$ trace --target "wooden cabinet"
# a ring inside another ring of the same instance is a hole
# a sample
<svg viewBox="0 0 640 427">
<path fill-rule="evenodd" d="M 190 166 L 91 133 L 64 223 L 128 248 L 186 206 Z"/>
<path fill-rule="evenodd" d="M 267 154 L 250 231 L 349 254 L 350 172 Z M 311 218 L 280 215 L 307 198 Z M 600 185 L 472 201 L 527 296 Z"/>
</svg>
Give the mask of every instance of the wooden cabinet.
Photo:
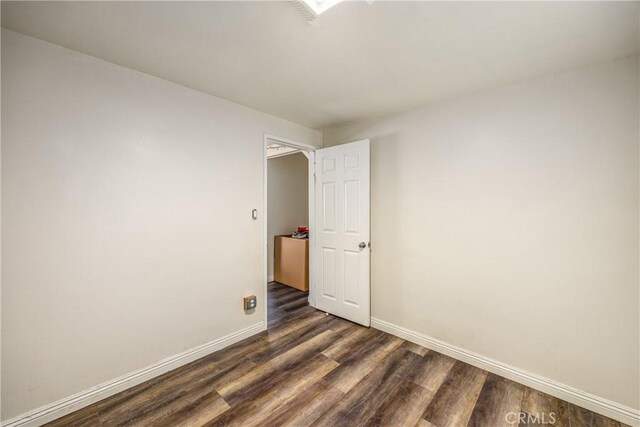
<svg viewBox="0 0 640 427">
<path fill-rule="evenodd" d="M 287 235 L 275 236 L 274 255 L 274 280 L 278 282 L 306 292 L 309 288 L 309 243 L 308 239 L 301 239 L 293 238 Z"/>
</svg>

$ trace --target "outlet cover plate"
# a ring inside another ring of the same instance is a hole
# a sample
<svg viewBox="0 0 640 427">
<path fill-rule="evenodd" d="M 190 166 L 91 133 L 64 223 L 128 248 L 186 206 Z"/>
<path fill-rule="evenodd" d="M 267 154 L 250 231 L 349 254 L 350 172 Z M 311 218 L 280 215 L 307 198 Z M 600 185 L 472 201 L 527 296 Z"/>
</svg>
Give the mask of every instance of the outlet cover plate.
<svg viewBox="0 0 640 427">
<path fill-rule="evenodd" d="M 243 306 L 245 311 L 252 310 L 256 308 L 257 304 L 257 297 L 254 295 L 250 295 L 243 298 Z"/>
</svg>

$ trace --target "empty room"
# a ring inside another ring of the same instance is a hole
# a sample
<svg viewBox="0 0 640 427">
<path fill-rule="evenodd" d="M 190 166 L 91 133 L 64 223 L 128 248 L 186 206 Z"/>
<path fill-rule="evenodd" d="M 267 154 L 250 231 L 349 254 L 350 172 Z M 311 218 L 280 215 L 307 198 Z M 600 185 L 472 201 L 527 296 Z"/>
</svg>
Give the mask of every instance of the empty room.
<svg viewBox="0 0 640 427">
<path fill-rule="evenodd" d="M 1 142 L 0 423 L 1 427 L 76 426 L 279 426 L 492 427 L 497 426 L 640 427 L 640 1 L 527 1 L 240 0 L 234 1 L 1 1 Z"/>
</svg>

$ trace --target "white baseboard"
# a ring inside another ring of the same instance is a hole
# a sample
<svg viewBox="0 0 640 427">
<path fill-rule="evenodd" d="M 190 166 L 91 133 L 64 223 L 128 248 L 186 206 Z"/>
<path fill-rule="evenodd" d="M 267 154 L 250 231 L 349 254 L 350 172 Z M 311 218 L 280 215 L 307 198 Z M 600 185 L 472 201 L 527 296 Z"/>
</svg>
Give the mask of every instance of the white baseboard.
<svg viewBox="0 0 640 427">
<path fill-rule="evenodd" d="M 39 426 L 71 413 L 89 405 L 158 376 L 224 348 L 267 329 L 265 323 L 261 322 L 165 359 L 155 364 L 128 374 L 79 393 L 28 412 L 6 421 L 2 422 L 2 427 L 34 427 Z"/>
<path fill-rule="evenodd" d="M 270 276 L 268 276 L 267 281 L 268 282 L 273 282 L 274 280 L 274 276 L 272 275 Z"/>
<path fill-rule="evenodd" d="M 632 426 L 640 426 L 640 411 L 618 403 L 608 400 L 520 369 L 444 342 L 379 319 L 371 318 L 371 326 L 375 328 L 472 365 L 522 384 L 584 408 Z"/>
</svg>

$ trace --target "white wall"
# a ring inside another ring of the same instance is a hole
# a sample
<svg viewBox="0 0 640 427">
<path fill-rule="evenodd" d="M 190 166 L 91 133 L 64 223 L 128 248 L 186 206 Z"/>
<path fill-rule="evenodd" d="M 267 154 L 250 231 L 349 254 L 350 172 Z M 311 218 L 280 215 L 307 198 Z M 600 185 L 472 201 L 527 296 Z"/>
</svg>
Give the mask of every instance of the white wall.
<svg viewBox="0 0 640 427">
<path fill-rule="evenodd" d="M 3 29 L 2 42 L 2 418 L 7 419 L 262 321 L 264 312 L 263 277 L 263 132 L 320 146 L 319 132 L 131 70 Z M 259 295 L 259 307 L 251 316 L 243 313 L 241 299 L 246 293 Z M 251 221 L 251 209 L 259 208 L 259 221 Z"/>
<path fill-rule="evenodd" d="M 290 234 L 299 226 L 308 226 L 308 160 L 301 152 L 290 155 L 268 159 L 268 184 L 267 211 L 268 221 L 267 225 L 268 263 L 268 275 L 270 281 L 273 277 L 274 259 L 274 235 Z"/>
<path fill-rule="evenodd" d="M 366 138 L 372 139 L 372 316 L 634 408 L 639 408 L 639 186 L 639 75 L 637 58 L 630 58 L 524 83 L 518 86 L 456 99 L 411 112 L 323 131 L 324 146 Z"/>
</svg>

